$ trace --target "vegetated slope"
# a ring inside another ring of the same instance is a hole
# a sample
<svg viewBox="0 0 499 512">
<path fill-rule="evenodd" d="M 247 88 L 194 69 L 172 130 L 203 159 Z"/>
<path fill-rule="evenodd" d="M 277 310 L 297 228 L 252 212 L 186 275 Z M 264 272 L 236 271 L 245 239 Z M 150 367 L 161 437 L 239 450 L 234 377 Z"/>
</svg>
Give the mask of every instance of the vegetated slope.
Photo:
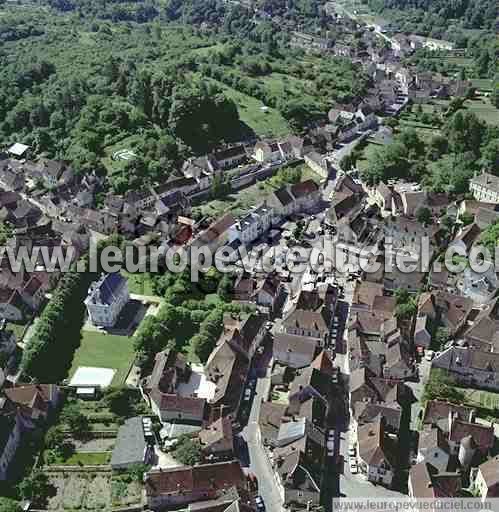
<svg viewBox="0 0 499 512">
<path fill-rule="evenodd" d="M 450 20 L 457 21 L 463 28 L 474 29 L 483 29 L 492 30 L 495 26 L 497 15 L 497 0 L 440 0 L 369 0 L 369 4 L 374 10 L 381 11 L 389 9 L 403 10 L 410 18 L 414 18 L 414 22 L 419 22 L 428 26 L 429 30 L 439 27 L 445 27 Z M 415 12 L 407 12 L 407 10 L 412 10 Z"/>
</svg>

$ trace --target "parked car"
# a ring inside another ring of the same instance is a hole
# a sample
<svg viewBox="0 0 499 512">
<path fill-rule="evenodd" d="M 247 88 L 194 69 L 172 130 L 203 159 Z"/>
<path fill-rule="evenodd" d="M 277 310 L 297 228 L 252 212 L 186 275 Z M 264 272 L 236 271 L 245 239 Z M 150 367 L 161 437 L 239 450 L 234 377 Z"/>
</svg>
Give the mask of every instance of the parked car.
<svg viewBox="0 0 499 512">
<path fill-rule="evenodd" d="M 350 472 L 353 474 L 357 474 L 358 472 L 358 467 L 356 461 L 352 459 L 350 459 Z"/>
<path fill-rule="evenodd" d="M 266 510 L 264 502 L 262 497 L 261 496 L 257 496 L 255 499 L 255 501 L 256 507 L 259 512 L 262 512 Z"/>
<path fill-rule="evenodd" d="M 356 449 L 355 445 L 350 445 L 349 448 L 348 452 L 350 457 L 355 457 L 356 453 Z"/>
<path fill-rule="evenodd" d="M 251 399 L 252 391 L 250 388 L 246 388 L 244 392 L 244 394 L 243 401 L 247 402 Z"/>
<path fill-rule="evenodd" d="M 433 360 L 435 354 L 433 350 L 426 350 L 425 355 L 425 359 L 428 361 L 432 361 L 432 358 Z"/>
</svg>

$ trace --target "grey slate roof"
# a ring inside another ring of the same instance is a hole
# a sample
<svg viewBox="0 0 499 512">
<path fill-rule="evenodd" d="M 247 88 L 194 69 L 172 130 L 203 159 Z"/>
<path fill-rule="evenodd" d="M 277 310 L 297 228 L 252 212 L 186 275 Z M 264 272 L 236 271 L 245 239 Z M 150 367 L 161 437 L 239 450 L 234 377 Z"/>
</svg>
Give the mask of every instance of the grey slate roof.
<svg viewBox="0 0 499 512">
<path fill-rule="evenodd" d="M 144 462 L 144 460 L 147 444 L 145 439 L 142 421 L 142 417 L 134 417 L 126 420 L 124 424 L 119 428 L 118 435 L 111 459 L 111 466 L 115 466 L 130 465 Z"/>
</svg>

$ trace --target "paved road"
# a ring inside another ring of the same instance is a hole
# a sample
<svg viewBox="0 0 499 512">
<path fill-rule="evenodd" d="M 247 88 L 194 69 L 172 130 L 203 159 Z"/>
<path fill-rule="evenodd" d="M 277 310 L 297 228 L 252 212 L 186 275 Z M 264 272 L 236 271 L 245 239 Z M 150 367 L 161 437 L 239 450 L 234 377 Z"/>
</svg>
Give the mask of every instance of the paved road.
<svg viewBox="0 0 499 512">
<path fill-rule="evenodd" d="M 257 476 L 259 488 L 259 493 L 262 497 L 266 506 L 267 511 L 272 512 L 282 512 L 282 501 L 277 486 L 274 473 L 260 440 L 260 434 L 258 426 L 258 420 L 261 403 L 270 384 L 270 380 L 267 375 L 266 377 L 258 379 L 254 398 L 247 426 L 243 429 L 242 436 L 247 444 L 249 455 L 249 467 L 251 472 Z"/>
</svg>

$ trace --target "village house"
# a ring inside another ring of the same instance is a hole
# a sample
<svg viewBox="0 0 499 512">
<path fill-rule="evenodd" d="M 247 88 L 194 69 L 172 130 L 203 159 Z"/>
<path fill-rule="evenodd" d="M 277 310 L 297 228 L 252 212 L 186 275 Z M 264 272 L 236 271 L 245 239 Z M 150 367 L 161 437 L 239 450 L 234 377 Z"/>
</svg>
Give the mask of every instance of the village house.
<svg viewBox="0 0 499 512">
<path fill-rule="evenodd" d="M 173 350 L 166 350 L 156 354 L 155 363 L 151 375 L 141 382 L 141 392 L 153 411 L 162 422 L 188 423 L 201 426 L 204 416 L 206 399 L 201 397 L 183 396 L 178 389 L 180 384 L 188 382 L 191 374 L 191 369 L 182 355 Z"/>
<path fill-rule="evenodd" d="M 319 346 L 324 346 L 329 336 L 332 322 L 335 313 L 337 297 L 337 289 L 328 284 L 312 291 L 301 291 L 295 305 L 282 323 L 285 334 L 310 337 L 318 339 Z"/>
<path fill-rule="evenodd" d="M 0 162 L 0 185 L 7 191 L 20 191 L 24 188 L 25 182 L 23 175 L 12 165 L 12 161 L 6 160 Z"/>
<path fill-rule="evenodd" d="M 499 390 L 499 354 L 460 347 L 450 347 L 439 354 L 432 360 L 432 367 L 442 369 L 447 371 L 463 385 L 473 387 L 479 387 L 495 391 Z"/>
<path fill-rule="evenodd" d="M 262 344 L 267 333 L 266 324 L 268 317 L 262 313 L 242 313 L 238 314 L 234 313 L 225 313 L 223 319 L 223 330 L 217 342 L 217 345 L 228 343 L 235 350 L 241 353 L 250 360 L 257 350 Z"/>
<path fill-rule="evenodd" d="M 22 424 L 20 414 L 15 405 L 5 397 L 0 398 L 0 427 L 2 434 L 2 447 L 0 453 L 0 481 L 6 480 L 8 476 L 9 468 L 14 460 L 16 453 L 21 441 Z"/>
<path fill-rule="evenodd" d="M 488 303 L 481 304 L 479 311 L 469 328 L 464 331 L 463 338 L 466 343 L 470 348 L 484 351 L 497 352 L 499 349 L 499 340 L 497 334 L 499 331 L 499 300 L 496 299 Z"/>
<path fill-rule="evenodd" d="M 204 457 L 211 461 L 216 461 L 233 458 L 234 444 L 232 426 L 231 420 L 226 417 L 221 417 L 201 430 L 198 435 Z"/>
<path fill-rule="evenodd" d="M 474 488 L 476 494 L 484 501 L 489 498 L 495 498 L 499 497 L 499 457 L 495 456 L 481 464 L 472 473 L 473 488 Z"/>
<path fill-rule="evenodd" d="M 29 157 L 30 156 L 30 152 L 31 146 L 16 142 L 7 149 L 7 153 L 12 156 L 16 158 L 22 158 L 24 159 Z"/>
<path fill-rule="evenodd" d="M 274 335 L 273 350 L 274 361 L 293 368 L 303 368 L 308 366 L 313 361 L 318 349 L 318 341 L 313 338 L 303 336 L 281 333 Z"/>
<path fill-rule="evenodd" d="M 386 422 L 383 416 L 379 416 L 374 422 L 359 427 L 357 433 L 357 459 L 360 471 L 366 475 L 369 481 L 387 486 L 391 486 L 393 478 L 397 465 L 396 455 L 397 451 L 397 444 L 396 440 L 385 432 Z"/>
<path fill-rule="evenodd" d="M 253 158 L 260 163 L 270 163 L 278 161 L 282 158 L 281 152 L 278 144 L 276 141 L 272 142 L 260 141 L 256 143 L 254 149 Z"/>
<path fill-rule="evenodd" d="M 237 231 L 238 237 L 243 245 L 248 245 L 270 229 L 272 220 L 273 212 L 271 207 L 264 202 L 248 213 L 243 217 L 239 219 L 235 227 Z"/>
<path fill-rule="evenodd" d="M 214 348 L 207 361 L 205 367 L 206 379 L 215 385 L 214 396 L 209 400 L 210 412 L 210 417 L 212 421 L 222 416 L 236 417 L 239 409 L 249 369 L 249 365 L 250 361 L 245 353 L 232 343 L 223 337 Z"/>
<path fill-rule="evenodd" d="M 290 45 L 291 47 L 295 47 L 310 51 L 315 50 L 325 51 L 332 47 L 333 41 L 327 38 L 314 36 L 301 32 L 294 31 L 291 36 Z"/>
<path fill-rule="evenodd" d="M 237 461 L 230 461 L 191 466 L 181 466 L 165 468 L 152 469 L 145 474 L 145 494 L 147 507 L 154 511 L 163 510 L 169 507 L 179 507 L 202 501 L 207 504 L 212 501 L 229 505 L 240 498 L 245 503 L 251 503 L 250 499 L 252 488 L 248 478 Z"/>
<path fill-rule="evenodd" d="M 487 172 L 483 172 L 471 179 L 469 187 L 475 199 L 478 201 L 493 203 L 499 203 L 499 178 Z"/>
<path fill-rule="evenodd" d="M 60 398 L 60 391 L 57 385 L 23 385 L 12 388 L 5 388 L 0 399 L 0 427 L 2 434 L 2 444 L 0 450 L 0 480 L 5 480 L 8 476 L 9 467 L 13 462 L 24 433 L 37 428 L 44 424 L 58 405 Z"/>
<path fill-rule="evenodd" d="M 437 468 L 426 462 L 421 462 L 411 467 L 409 474 L 408 485 L 409 497 L 417 499 L 452 498 L 459 496 L 462 486 L 462 478 L 460 472 L 444 472 L 440 474 Z"/>
<path fill-rule="evenodd" d="M 271 273 L 262 278 L 256 277 L 243 272 L 238 275 L 235 282 L 233 292 L 233 297 L 234 301 L 255 303 L 259 306 L 261 310 L 270 313 L 274 311 L 282 301 L 284 288 L 277 274 Z"/>
<path fill-rule="evenodd" d="M 124 424 L 120 426 L 112 454 L 110 464 L 113 470 L 124 470 L 139 464 L 151 464 L 154 460 L 154 438 L 151 429 L 146 418 L 138 417 L 134 417 L 126 419 Z"/>
<path fill-rule="evenodd" d="M 331 166 L 328 160 L 322 155 L 314 151 L 312 151 L 304 155 L 304 160 L 307 165 L 315 172 L 320 176 L 324 178 L 328 178 L 331 170 Z"/>
<path fill-rule="evenodd" d="M 267 200 L 267 204 L 271 206 L 273 211 L 273 224 L 278 224 L 284 218 L 296 213 L 313 209 L 319 201 L 320 195 L 320 190 L 317 184 L 312 180 L 306 180 L 306 181 L 282 187 L 280 189 L 273 191 Z"/>
<path fill-rule="evenodd" d="M 402 409 L 398 403 L 377 404 L 362 402 L 356 402 L 353 408 L 352 422 L 356 431 L 361 426 L 375 422 L 378 416 L 382 416 L 385 420 L 385 431 L 388 433 L 392 433 L 398 435 L 401 427 Z"/>
<path fill-rule="evenodd" d="M 130 298 L 127 281 L 120 273 L 110 273 L 102 276 L 99 281 L 92 284 L 85 302 L 90 320 L 94 325 L 109 328 L 114 327 L 123 308 L 129 302 Z"/>
<path fill-rule="evenodd" d="M 395 403 L 400 404 L 405 394 L 405 389 L 403 384 L 377 377 L 368 368 L 360 368 L 351 372 L 350 385 L 350 408 L 354 407 L 357 402 L 376 403 Z"/>
<path fill-rule="evenodd" d="M 20 321 L 24 318 L 27 308 L 20 294 L 17 290 L 6 287 L 0 287 L 0 312 L 1 318 L 4 318 L 10 321 Z"/>
<path fill-rule="evenodd" d="M 247 155 L 244 145 L 235 145 L 224 149 L 218 150 L 213 152 L 213 157 L 217 164 L 220 169 L 230 169 L 236 167 L 246 161 Z"/>
</svg>

